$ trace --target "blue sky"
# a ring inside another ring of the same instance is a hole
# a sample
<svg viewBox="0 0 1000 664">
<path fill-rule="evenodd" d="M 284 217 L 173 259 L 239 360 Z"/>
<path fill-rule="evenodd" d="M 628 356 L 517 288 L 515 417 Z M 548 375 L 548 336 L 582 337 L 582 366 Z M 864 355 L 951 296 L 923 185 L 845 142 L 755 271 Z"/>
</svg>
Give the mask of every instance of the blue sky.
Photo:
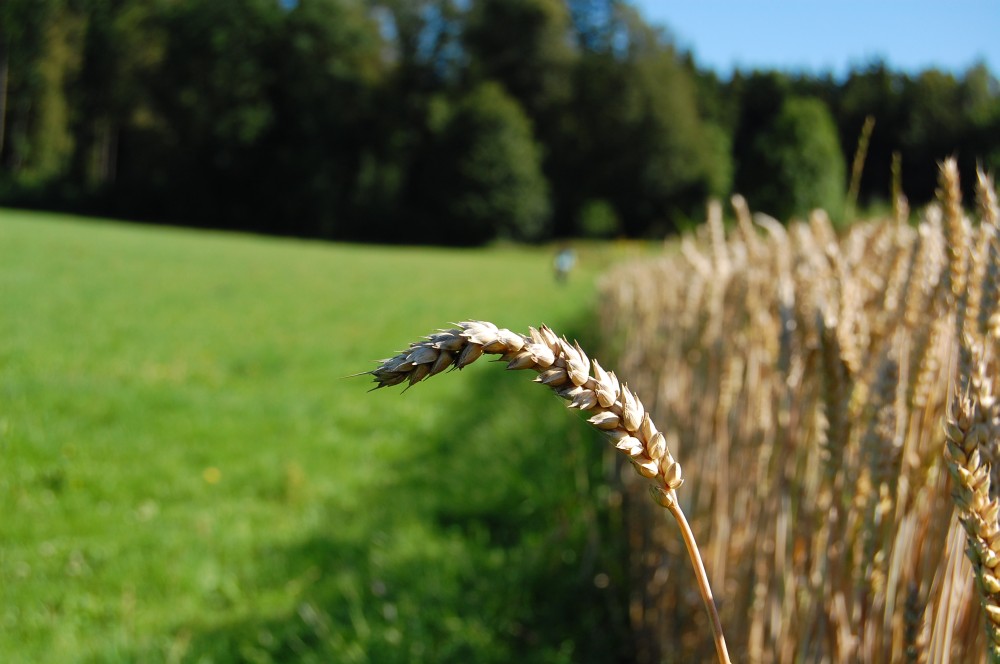
<svg viewBox="0 0 1000 664">
<path fill-rule="evenodd" d="M 995 76 L 1000 75 L 1000 0 L 676 0 L 632 0 L 648 22 L 666 26 L 680 47 L 692 51 L 699 66 L 714 69 L 726 78 L 734 69 L 772 68 L 820 73 L 829 71 L 838 77 L 880 55 L 892 69 L 913 73 L 932 66 L 959 74 L 976 61 L 984 61 Z"/>
</svg>

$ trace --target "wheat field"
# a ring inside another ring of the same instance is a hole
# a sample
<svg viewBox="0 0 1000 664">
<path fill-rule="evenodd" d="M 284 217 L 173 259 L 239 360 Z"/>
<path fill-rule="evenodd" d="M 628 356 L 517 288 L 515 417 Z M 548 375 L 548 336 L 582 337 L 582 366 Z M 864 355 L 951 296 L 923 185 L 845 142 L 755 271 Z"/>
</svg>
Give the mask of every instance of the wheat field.
<svg viewBox="0 0 1000 664">
<path fill-rule="evenodd" d="M 979 173 L 978 200 L 964 209 L 956 165 L 950 160 L 942 164 L 939 197 L 911 224 L 905 200 L 898 196 L 892 218 L 856 224 L 839 234 L 822 211 L 786 226 L 764 215 L 752 215 L 742 198 L 733 198 L 735 222 L 727 232 L 720 204 L 710 204 L 707 223 L 662 256 L 621 265 L 607 274 L 601 286 L 604 335 L 619 375 L 641 396 L 689 478 L 677 496 L 700 542 L 733 658 L 748 662 L 997 662 L 998 549 L 995 457 L 997 453 L 1000 328 L 997 299 L 1000 268 L 995 187 Z M 622 471 L 632 574 L 629 615 L 641 662 L 712 661 L 710 633 L 677 533 L 631 472 Z"/>
</svg>

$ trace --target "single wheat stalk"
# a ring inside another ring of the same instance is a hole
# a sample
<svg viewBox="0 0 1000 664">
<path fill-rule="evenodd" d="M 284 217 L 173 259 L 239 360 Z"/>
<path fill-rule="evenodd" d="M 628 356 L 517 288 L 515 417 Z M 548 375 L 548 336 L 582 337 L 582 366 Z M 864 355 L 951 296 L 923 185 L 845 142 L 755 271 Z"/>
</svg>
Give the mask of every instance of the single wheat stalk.
<svg viewBox="0 0 1000 664">
<path fill-rule="evenodd" d="M 850 183 L 847 196 L 846 219 L 851 222 L 855 214 L 862 176 L 871 136 L 875 125 L 875 119 L 874 115 L 868 115 L 865 120 L 860 133 L 852 164 Z"/>
<path fill-rule="evenodd" d="M 907 221 L 910 211 L 908 201 L 902 190 L 902 174 L 901 155 L 897 150 L 892 153 L 891 170 L 891 186 L 893 210 L 893 220 L 898 225 L 902 225 Z"/>
<path fill-rule="evenodd" d="M 985 617 L 985 628 L 988 641 L 987 652 L 990 663 L 1000 662 L 1000 525 L 998 519 L 1000 504 L 996 498 L 990 499 L 991 478 L 990 467 L 983 452 L 995 441 L 1000 413 L 988 374 L 989 358 L 982 358 L 976 368 L 976 373 L 956 395 L 945 423 L 946 442 L 945 457 L 954 485 L 952 496 L 958 510 L 958 517 L 966 532 L 967 547 L 966 552 L 972 563 L 976 582 L 976 588 Z"/>
<path fill-rule="evenodd" d="M 535 381 L 548 387 L 568 402 L 568 407 L 578 409 L 590 415 L 588 422 L 606 436 L 629 460 L 641 475 L 651 480 L 650 492 L 656 502 L 668 510 L 679 526 L 695 572 L 703 602 L 710 618 L 719 662 L 730 662 L 718 613 L 699 549 L 687 520 L 677 500 L 676 491 L 683 483 L 681 467 L 668 450 L 665 437 L 656 427 L 637 396 L 611 372 L 605 371 L 596 360 L 590 360 L 578 344 L 559 337 L 548 327 L 531 328 L 527 337 L 484 321 L 469 321 L 456 324 L 456 328 L 438 331 L 394 356 L 380 361 L 378 367 L 368 373 L 374 377 L 376 389 L 406 382 L 411 385 L 449 369 L 461 369 L 487 354 L 499 355 L 509 369 L 528 369 L 538 372 Z"/>
</svg>

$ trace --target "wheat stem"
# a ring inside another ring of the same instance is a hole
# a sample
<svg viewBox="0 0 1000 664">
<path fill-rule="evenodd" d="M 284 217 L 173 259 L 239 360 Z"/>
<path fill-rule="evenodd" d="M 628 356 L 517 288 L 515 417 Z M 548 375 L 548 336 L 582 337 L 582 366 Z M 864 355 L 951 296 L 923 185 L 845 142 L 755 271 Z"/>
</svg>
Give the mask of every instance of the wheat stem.
<svg viewBox="0 0 1000 664">
<path fill-rule="evenodd" d="M 871 136 L 875 125 L 875 119 L 874 115 L 868 115 L 865 120 L 860 133 L 852 164 L 850 183 L 847 196 L 846 215 L 846 221 L 853 221 L 857 203 L 863 171 Z"/>
<path fill-rule="evenodd" d="M 708 613 L 712 626 L 714 641 L 719 661 L 728 664 L 730 660 L 723 632 L 720 618 L 715 604 L 713 595 L 699 549 L 692 530 L 683 511 L 675 499 L 667 508 L 680 528 L 684 542 L 693 566 L 703 602 Z"/>
</svg>

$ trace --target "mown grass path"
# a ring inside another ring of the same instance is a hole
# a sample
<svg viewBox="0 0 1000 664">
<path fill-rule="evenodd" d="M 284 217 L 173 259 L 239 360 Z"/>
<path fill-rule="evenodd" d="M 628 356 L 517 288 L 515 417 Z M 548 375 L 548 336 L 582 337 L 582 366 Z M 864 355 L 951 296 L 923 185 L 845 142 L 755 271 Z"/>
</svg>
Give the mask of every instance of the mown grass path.
<svg viewBox="0 0 1000 664">
<path fill-rule="evenodd" d="M 423 333 L 454 321 L 479 317 L 521 331 L 543 322 L 588 341 L 598 255 L 587 252 L 568 285 L 553 282 L 550 251 L 519 248 L 459 250 L 351 246 L 147 227 L 0 209 L 0 659 L 6 662 L 141 661 L 314 661 L 371 662 L 606 661 L 622 654 L 619 553 L 605 544 L 617 521 L 607 508 L 600 443 L 524 376 L 484 365 L 435 379 L 401 396 L 397 390 L 368 394 L 367 378 L 346 379 Z"/>
</svg>

